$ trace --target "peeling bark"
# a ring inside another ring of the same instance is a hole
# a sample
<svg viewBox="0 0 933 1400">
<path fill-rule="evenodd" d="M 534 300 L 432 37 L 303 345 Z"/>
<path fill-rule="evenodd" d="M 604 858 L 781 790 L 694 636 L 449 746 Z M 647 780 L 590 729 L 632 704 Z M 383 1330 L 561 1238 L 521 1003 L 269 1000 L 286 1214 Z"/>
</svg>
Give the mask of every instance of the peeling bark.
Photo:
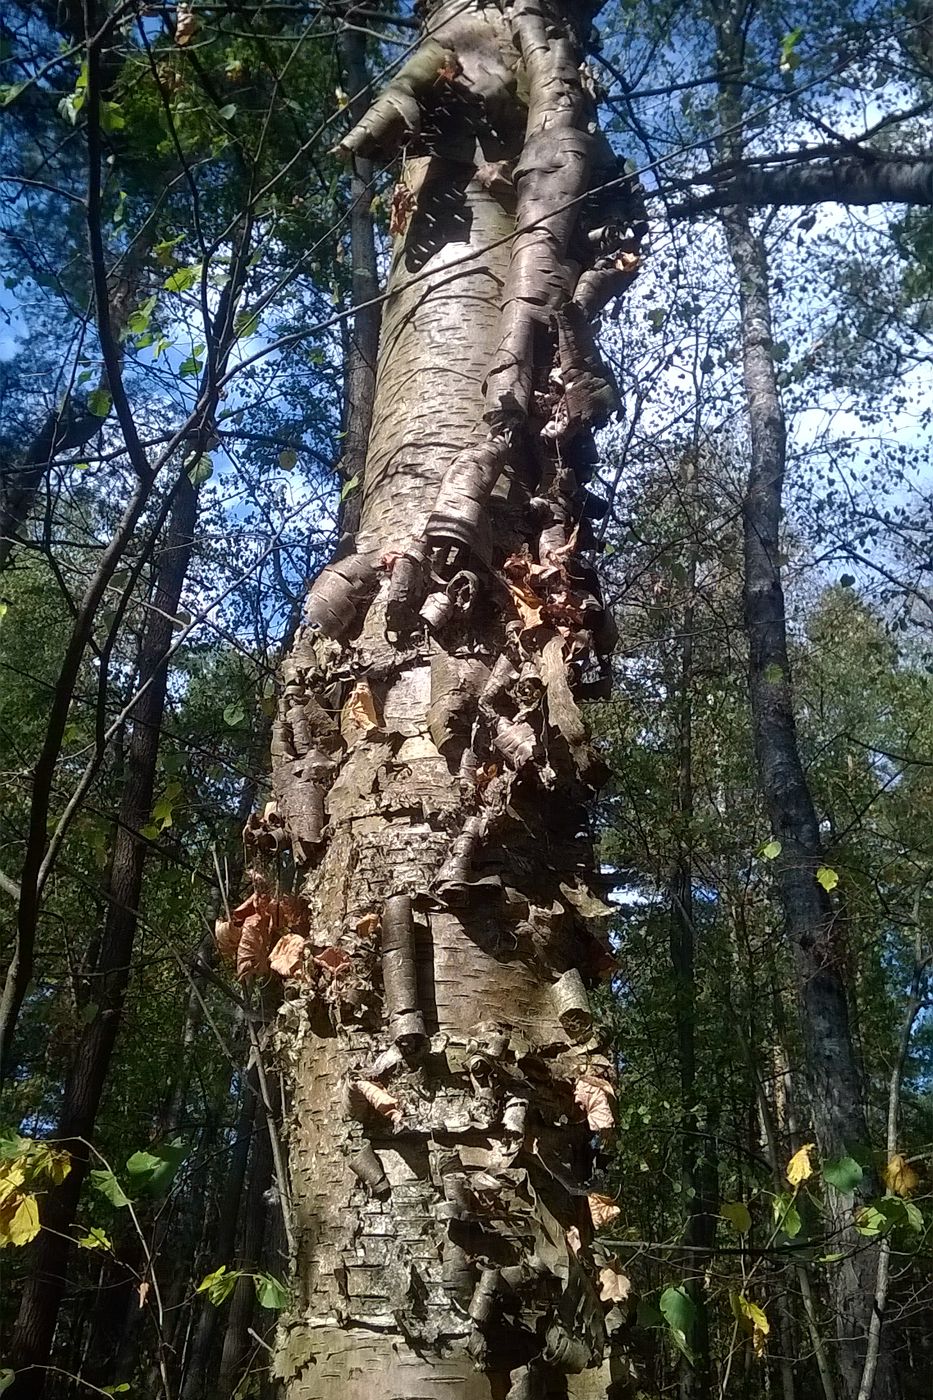
<svg viewBox="0 0 933 1400">
<path fill-rule="evenodd" d="M 574 302 L 582 277 L 614 253 L 636 259 L 642 216 L 635 188 L 608 201 L 591 189 L 604 178 L 607 157 L 582 72 L 581 25 L 596 7 L 527 0 L 496 6 L 449 0 L 426 7 L 429 38 L 341 146 L 344 151 L 388 155 L 405 143 L 404 199 L 395 199 L 396 229 L 358 534 L 311 588 L 306 620 L 287 663 L 272 753 L 278 814 L 291 846 L 254 871 L 257 891 L 295 890 L 307 909 L 306 955 L 286 980 L 277 1041 L 291 1087 L 290 1164 L 297 1233 L 296 1304 L 281 1329 L 275 1368 L 289 1400 L 349 1400 L 369 1394 L 375 1372 L 386 1399 L 611 1395 L 617 1313 L 599 1301 L 597 1225 L 615 1211 L 599 1194 L 598 1143 L 579 1083 L 605 1084 L 603 1109 L 611 1105 L 611 1064 L 593 1030 L 586 989 L 611 966 L 585 809 L 599 776 L 575 698 L 599 670 L 611 635 L 587 547 L 585 484 L 596 462 L 590 429 L 610 412 L 615 398 L 588 323 L 606 301 L 592 292 Z"/>
</svg>

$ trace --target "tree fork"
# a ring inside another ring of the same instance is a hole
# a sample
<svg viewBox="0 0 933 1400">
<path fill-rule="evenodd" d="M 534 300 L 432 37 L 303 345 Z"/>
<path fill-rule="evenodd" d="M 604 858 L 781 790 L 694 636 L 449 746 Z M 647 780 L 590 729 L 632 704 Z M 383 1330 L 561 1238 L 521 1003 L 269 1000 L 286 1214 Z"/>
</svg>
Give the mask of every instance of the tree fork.
<svg viewBox="0 0 933 1400">
<path fill-rule="evenodd" d="M 382 327 L 375 407 L 357 532 L 315 582 L 283 680 L 272 745 L 275 805 L 250 824 L 253 893 L 220 934 L 247 975 L 277 968 L 287 976 L 278 1037 L 291 1088 L 290 1169 L 299 1244 L 295 1303 L 281 1330 L 275 1366 L 289 1400 L 351 1400 L 369 1393 L 375 1372 L 387 1399 L 609 1395 L 618 1364 L 611 1337 L 622 1318 L 600 1300 L 594 1230 L 618 1209 L 599 1192 L 600 1148 L 612 1097 L 610 1061 L 593 1029 L 585 989 L 611 966 L 586 811 L 601 767 L 588 746 L 577 701 L 605 676 L 612 638 L 591 559 L 587 482 L 597 463 L 591 432 L 614 408 L 615 388 L 597 353 L 590 320 L 634 278 L 644 224 L 640 198 L 599 133 L 582 53 L 595 6 L 526 0 L 499 6 L 447 1 L 427 6 L 425 43 L 341 146 L 347 152 L 386 159 L 405 144 L 405 167 L 393 200 L 394 252 Z"/>
</svg>

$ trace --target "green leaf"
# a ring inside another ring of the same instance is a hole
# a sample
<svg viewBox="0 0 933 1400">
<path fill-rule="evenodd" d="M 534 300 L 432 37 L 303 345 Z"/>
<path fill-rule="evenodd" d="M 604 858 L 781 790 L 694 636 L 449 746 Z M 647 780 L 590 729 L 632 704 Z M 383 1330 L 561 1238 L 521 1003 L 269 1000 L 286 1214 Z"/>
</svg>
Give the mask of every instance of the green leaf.
<svg viewBox="0 0 933 1400">
<path fill-rule="evenodd" d="M 187 1156 L 188 1149 L 182 1138 L 176 1138 L 150 1151 L 140 1151 L 132 1154 L 126 1163 L 126 1169 L 138 1188 L 154 1194 L 164 1192 L 170 1185 L 180 1166 Z"/>
<path fill-rule="evenodd" d="M 243 309 L 236 314 L 234 325 L 237 337 L 248 337 L 255 333 L 259 324 L 259 313 Z"/>
<path fill-rule="evenodd" d="M 206 1292 L 212 1304 L 218 1306 L 226 1300 L 232 1292 L 240 1275 L 238 1271 L 228 1272 L 226 1265 L 221 1265 L 218 1269 L 207 1275 L 197 1287 L 196 1292 Z"/>
<path fill-rule="evenodd" d="M 79 1016 L 80 1023 L 85 1026 L 90 1025 L 95 1019 L 99 1011 L 99 1004 L 95 1002 L 88 1002 L 82 1009 Z"/>
<path fill-rule="evenodd" d="M 109 1386 L 102 1387 L 103 1393 L 113 1395 L 129 1392 L 131 1387 L 127 1381 Z"/>
<path fill-rule="evenodd" d="M 779 1227 L 786 1237 L 793 1239 L 800 1233 L 802 1226 L 802 1219 L 792 1196 L 785 1194 L 774 1198 L 773 1205 L 773 1213 L 775 1225 Z"/>
<path fill-rule="evenodd" d="M 695 1320 L 695 1304 L 682 1286 L 668 1286 L 661 1295 L 659 1302 L 660 1310 L 667 1324 L 674 1344 L 691 1361 L 691 1341 Z"/>
<path fill-rule="evenodd" d="M 856 1217 L 855 1225 L 858 1233 L 867 1238 L 875 1238 L 884 1232 L 888 1227 L 889 1222 L 883 1213 L 875 1206 L 869 1205 L 860 1210 Z"/>
<path fill-rule="evenodd" d="M 265 1273 L 253 1275 L 257 1300 L 261 1307 L 272 1310 L 280 1310 L 287 1305 L 289 1297 L 288 1291 L 284 1284 L 273 1276 Z"/>
<path fill-rule="evenodd" d="M 851 1192 L 862 1181 L 864 1173 L 861 1165 L 850 1156 L 845 1156 L 834 1162 L 824 1164 L 821 1171 L 825 1182 L 841 1192 Z"/>
<path fill-rule="evenodd" d="M 119 104 L 111 101 L 106 101 L 101 104 L 100 115 L 102 129 L 106 132 L 111 132 L 123 129 L 126 125 L 126 119 Z"/>
<path fill-rule="evenodd" d="M 854 576 L 846 573 L 840 576 L 839 583 L 841 587 L 848 588 L 854 587 L 856 580 Z"/>
<path fill-rule="evenodd" d="M 752 1222 L 750 1213 L 746 1204 L 742 1202 L 732 1202 L 720 1204 L 720 1215 L 728 1221 L 736 1232 L 740 1234 L 746 1233 L 751 1227 Z"/>
<path fill-rule="evenodd" d="M 153 311 L 158 301 L 157 294 L 153 294 L 129 315 L 127 323 L 128 330 L 135 335 L 140 335 L 147 331 Z"/>
<path fill-rule="evenodd" d="M 109 414 L 112 407 L 112 397 L 109 391 L 103 388 L 97 388 L 88 395 L 87 403 L 89 412 L 93 415 L 105 419 Z"/>
<path fill-rule="evenodd" d="M 217 114 L 219 118 L 225 121 L 229 121 L 235 116 L 238 106 L 234 103 L 229 103 L 219 109 Z"/>
<path fill-rule="evenodd" d="M 131 1204 L 130 1198 L 124 1192 L 113 1172 L 109 1169 L 92 1169 L 89 1175 L 91 1183 L 94 1188 L 117 1208 L 124 1208 Z"/>
<path fill-rule="evenodd" d="M 839 877 L 836 871 L 826 865 L 822 865 L 817 869 L 816 876 L 817 882 L 828 892 L 832 891 L 839 883 Z"/>
<path fill-rule="evenodd" d="M 765 669 L 763 675 L 766 683 L 775 685 L 780 684 L 784 679 L 784 672 L 782 667 L 777 663 L 771 663 Z"/>
<path fill-rule="evenodd" d="M 12 1384 L 15 1379 L 15 1372 L 7 1367 L 0 1370 L 0 1394 L 7 1390 Z"/>
<path fill-rule="evenodd" d="M 661 329 L 664 324 L 667 313 L 665 307 L 657 307 L 652 309 L 648 313 L 648 321 L 652 329 L 657 332 Z"/>
<path fill-rule="evenodd" d="M 179 372 L 182 376 L 199 375 L 204 364 L 197 357 L 192 355 L 183 360 L 179 367 Z"/>
<path fill-rule="evenodd" d="M 799 56 L 795 51 L 797 46 L 804 35 L 804 30 L 798 26 L 782 38 L 780 45 L 780 56 L 779 67 L 782 72 L 789 72 L 795 70 L 800 61 Z"/>
<path fill-rule="evenodd" d="M 354 492 L 358 487 L 360 483 L 360 478 L 359 474 L 355 474 L 351 479 L 344 483 L 340 493 L 340 501 L 342 502 Z"/>
<path fill-rule="evenodd" d="M 226 724 L 232 728 L 236 728 L 244 722 L 245 718 L 245 710 L 241 702 L 232 702 L 226 706 L 223 712 L 223 718 Z"/>
<path fill-rule="evenodd" d="M 183 292 L 192 288 L 201 276 L 202 267 L 201 263 L 196 263 L 190 266 L 179 268 L 164 281 L 163 286 L 166 291 L 173 292 Z"/>
<path fill-rule="evenodd" d="M 0 86 L 0 107 L 4 108 L 10 105 L 19 95 L 27 85 L 25 82 Z"/>
<path fill-rule="evenodd" d="M 903 1200 L 901 1204 L 904 1214 L 906 1223 L 910 1229 L 918 1233 L 922 1232 L 925 1226 L 923 1214 L 915 1202 L 907 1200 Z"/>
<path fill-rule="evenodd" d="M 288 448 L 279 453 L 278 458 L 278 462 L 281 468 L 286 471 L 292 471 L 298 462 L 298 454 L 294 449 Z"/>
<path fill-rule="evenodd" d="M 781 842 L 776 839 L 771 839 L 760 847 L 758 851 L 758 855 L 767 860 L 771 860 L 775 859 L 780 855 L 783 848 Z"/>
<path fill-rule="evenodd" d="M 211 478 L 213 474 L 213 463 L 211 457 L 203 453 L 188 469 L 188 476 L 194 486 L 199 486 Z"/>
<path fill-rule="evenodd" d="M 112 1251 L 113 1247 L 112 1242 L 106 1233 L 100 1227 L 91 1227 L 87 1235 L 77 1239 L 76 1243 L 81 1247 L 88 1250 L 103 1249 Z"/>
</svg>

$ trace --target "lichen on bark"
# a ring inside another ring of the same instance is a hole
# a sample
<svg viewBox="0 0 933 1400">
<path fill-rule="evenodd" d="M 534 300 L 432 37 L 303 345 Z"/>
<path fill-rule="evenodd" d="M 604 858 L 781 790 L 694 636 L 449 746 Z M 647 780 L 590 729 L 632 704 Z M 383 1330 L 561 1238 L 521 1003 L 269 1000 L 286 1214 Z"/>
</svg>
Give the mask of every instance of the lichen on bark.
<svg viewBox="0 0 933 1400">
<path fill-rule="evenodd" d="M 281 900 L 276 885 L 298 895 L 300 957 L 290 942 L 277 1042 L 290 1087 L 289 1159 L 298 1248 L 294 1304 L 282 1326 L 275 1366 L 289 1400 L 356 1400 L 378 1383 L 385 1400 L 611 1395 L 620 1366 L 621 1314 L 601 1301 L 591 1193 L 600 1191 L 605 1127 L 590 1124 L 578 1083 L 611 1084 L 611 1064 L 589 1015 L 587 989 L 612 967 L 586 810 L 601 768 L 588 744 L 577 700 L 604 667 L 611 638 L 590 553 L 588 481 L 597 463 L 591 431 L 612 409 L 616 389 L 600 361 L 589 321 L 634 277 L 644 220 L 637 194 L 600 137 L 583 55 L 594 6 L 546 0 L 428 4 L 423 45 L 341 145 L 343 151 L 391 159 L 403 145 L 408 172 L 394 206 L 395 243 L 382 325 L 375 402 L 358 531 L 310 590 L 305 624 L 286 663 L 273 747 L 275 806 L 262 820 L 276 835 L 253 870 L 261 898 Z"/>
</svg>

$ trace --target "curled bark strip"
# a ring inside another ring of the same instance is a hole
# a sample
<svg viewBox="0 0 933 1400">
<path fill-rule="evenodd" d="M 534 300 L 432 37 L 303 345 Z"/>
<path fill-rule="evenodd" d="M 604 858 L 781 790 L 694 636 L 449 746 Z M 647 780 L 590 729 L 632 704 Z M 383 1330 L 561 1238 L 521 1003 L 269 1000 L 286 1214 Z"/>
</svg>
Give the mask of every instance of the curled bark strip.
<svg viewBox="0 0 933 1400">
<path fill-rule="evenodd" d="M 293 844 L 297 842 L 299 856 L 303 854 L 302 847 L 314 848 L 322 842 L 325 822 L 325 788 L 321 783 L 311 780 L 306 772 L 306 759 L 298 759 L 279 763 L 273 770 L 273 787 L 279 812 L 292 838 Z"/>
<path fill-rule="evenodd" d="M 361 121 L 344 136 L 335 148 L 336 153 L 345 158 L 351 155 L 392 154 L 402 142 L 421 131 L 421 99 L 432 91 L 442 73 L 456 72 L 457 60 L 454 52 L 430 38 L 423 41 L 372 105 Z"/>
<path fill-rule="evenodd" d="M 577 1041 L 586 1039 L 592 1033 L 593 1019 L 588 997 L 581 975 L 577 969 L 569 969 L 552 988 L 552 995 L 560 1024 L 571 1039 Z"/>
<path fill-rule="evenodd" d="M 482 1270 L 468 1308 L 468 1314 L 473 1321 L 481 1325 L 491 1320 L 496 1313 L 497 1301 L 501 1278 L 499 1268 L 491 1267 Z"/>
<path fill-rule="evenodd" d="M 366 555 L 351 555 L 325 567 L 310 590 L 306 605 L 306 621 L 328 637 L 340 641 L 351 632 L 363 607 L 375 590 L 378 580 L 377 571 L 371 558 Z"/>
<path fill-rule="evenodd" d="M 410 896 L 397 894 L 386 900 L 382 916 L 382 968 L 386 1011 L 389 1017 L 391 1034 L 396 1042 L 403 1042 L 406 1049 L 412 1049 L 426 1040 L 423 1015 L 419 1005 L 415 953 L 414 928 Z"/>
<path fill-rule="evenodd" d="M 438 896 L 451 906 L 466 902 L 473 883 L 473 859 L 479 848 L 483 832 L 483 823 L 481 817 L 475 815 L 468 818 L 461 832 L 452 843 L 449 853 L 434 882 L 434 888 Z"/>
<path fill-rule="evenodd" d="M 495 747 L 512 767 L 518 770 L 535 761 L 539 754 L 538 737 L 534 729 L 526 720 L 508 720 L 503 717 L 499 717 L 493 741 Z"/>
<path fill-rule="evenodd" d="M 426 530 L 428 541 L 436 545 L 454 544 L 465 547 L 475 556 L 488 560 L 490 549 L 487 507 L 489 498 L 504 467 L 508 453 L 508 440 L 501 433 L 460 453 L 444 475 Z"/>
<path fill-rule="evenodd" d="M 473 1296 L 475 1269 L 467 1252 L 447 1234 L 442 1246 L 442 1287 L 451 1299 L 463 1308 L 467 1308 Z"/>
<path fill-rule="evenodd" d="M 422 539 L 410 541 L 404 551 L 391 559 L 391 579 L 386 606 L 386 624 L 388 632 L 400 634 L 410 627 L 424 600 L 427 551 L 427 543 Z"/>
<path fill-rule="evenodd" d="M 371 1081 L 362 1079 L 354 1082 L 350 1087 L 349 1104 L 351 1114 L 361 1122 L 374 1113 L 388 1120 L 396 1128 L 401 1124 L 402 1112 L 397 1100 L 380 1085 Z"/>
<path fill-rule="evenodd" d="M 618 389 L 611 372 L 602 360 L 589 322 L 583 311 L 572 301 L 554 312 L 553 323 L 557 328 L 560 363 L 560 377 L 570 426 L 603 426 L 619 407 Z"/>
<path fill-rule="evenodd" d="M 373 1196 L 380 1198 L 387 1198 L 392 1191 L 381 1161 L 371 1145 L 367 1144 L 360 1152 L 350 1159 L 349 1164 L 351 1170 L 367 1187 Z"/>
<path fill-rule="evenodd" d="M 588 320 L 593 321 L 610 302 L 624 295 L 635 280 L 640 266 L 639 254 L 622 252 L 618 258 L 598 262 L 593 268 L 585 270 L 581 275 L 574 290 L 573 301 Z"/>
<path fill-rule="evenodd" d="M 462 659 L 453 657 L 440 650 L 431 657 L 431 695 L 428 720 L 431 737 L 435 745 L 446 758 L 451 751 L 468 744 L 477 697 L 489 675 L 488 669 L 480 662 L 472 658 Z"/>
<path fill-rule="evenodd" d="M 586 743 L 586 731 L 582 715 L 571 692 L 564 656 L 564 638 L 555 635 L 545 646 L 542 655 L 542 666 L 547 694 L 548 721 L 557 728 L 573 750 Z"/>
</svg>

